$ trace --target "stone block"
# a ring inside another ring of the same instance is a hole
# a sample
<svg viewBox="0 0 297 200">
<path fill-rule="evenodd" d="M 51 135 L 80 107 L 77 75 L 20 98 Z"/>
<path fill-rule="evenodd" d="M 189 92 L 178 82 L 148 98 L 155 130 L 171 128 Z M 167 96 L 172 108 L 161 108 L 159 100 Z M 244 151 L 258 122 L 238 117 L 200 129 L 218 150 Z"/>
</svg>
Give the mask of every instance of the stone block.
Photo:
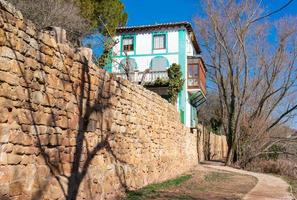
<svg viewBox="0 0 297 200">
<path fill-rule="evenodd" d="M 2 29 L 0 29 L 0 46 L 5 46 L 7 43 L 7 37 L 5 31 Z"/>
<path fill-rule="evenodd" d="M 11 85 L 19 85 L 19 77 L 16 75 L 11 73 L 0 71 L 0 80 L 1 82 L 5 82 Z"/>
<path fill-rule="evenodd" d="M 5 143 L 7 144 L 2 144 L 0 147 L 0 152 L 11 153 L 13 150 L 14 145 L 10 143 Z"/>
<path fill-rule="evenodd" d="M 30 114 L 34 114 L 31 111 L 23 109 L 16 109 L 18 110 L 14 111 L 14 116 L 16 120 L 19 124 L 29 124 L 33 123 L 32 115 Z"/>
<path fill-rule="evenodd" d="M 2 108 L 4 107 L 1 108 L 0 106 L 0 123 L 7 123 L 8 121 L 8 120 L 10 113 L 8 110 L 8 108 Z"/>
<path fill-rule="evenodd" d="M 0 165 L 7 165 L 8 163 L 8 157 L 7 159 L 8 155 L 6 152 L 0 152 Z"/>
<path fill-rule="evenodd" d="M 40 47 L 40 51 L 45 54 L 51 56 L 53 56 L 54 55 L 53 50 L 49 47 L 45 45 L 43 45 Z"/>
<path fill-rule="evenodd" d="M 63 129 L 67 129 L 68 127 L 68 118 L 65 116 L 59 116 L 55 122 L 55 125 Z"/>
<path fill-rule="evenodd" d="M 9 196 L 13 197 L 16 196 L 21 195 L 22 193 L 23 187 L 23 183 L 21 182 L 13 182 L 9 184 Z"/>
<path fill-rule="evenodd" d="M 39 33 L 38 38 L 41 42 L 51 47 L 56 48 L 57 48 L 57 44 L 54 37 L 47 33 Z"/>
<path fill-rule="evenodd" d="M 36 91 L 31 94 L 32 102 L 35 103 L 43 105 L 46 104 L 46 99 L 43 93 L 39 91 Z"/>
<path fill-rule="evenodd" d="M 0 199 L 3 200 L 1 199 L 6 200 L 10 200 L 9 195 L 9 183 L 5 182 L 1 182 L 0 185 Z"/>
<path fill-rule="evenodd" d="M 12 59 L 15 59 L 16 57 L 16 56 L 15 52 L 11 49 L 5 46 L 1 46 L 0 49 L 0 57 L 8 58 Z"/>
<path fill-rule="evenodd" d="M 9 140 L 10 132 L 10 128 L 8 124 L 6 123 L 2 123 L 4 124 L 0 124 L 0 143 L 7 143 Z"/>
<path fill-rule="evenodd" d="M 14 60 L 8 59 L 10 58 L 0 57 L 0 67 L 1 71 L 9 71 L 13 68 L 17 68 L 19 66 L 15 64 L 18 63 Z"/>
<path fill-rule="evenodd" d="M 22 165 L 26 165 L 31 164 L 33 160 L 32 161 L 32 156 L 24 155 L 22 157 L 21 163 Z"/>
<path fill-rule="evenodd" d="M 36 70 L 40 68 L 41 67 L 39 63 L 38 64 L 37 60 L 29 57 L 26 57 L 24 62 L 24 66 L 27 67 L 28 67 L 33 70 Z"/>
<path fill-rule="evenodd" d="M 7 154 L 7 164 L 11 165 L 15 165 L 20 164 L 22 160 L 22 156 L 20 155 L 15 154 L 11 153 L 13 154 Z"/>
<path fill-rule="evenodd" d="M 36 29 L 34 25 L 30 25 L 32 26 L 29 25 L 27 27 L 26 25 L 25 31 L 28 35 L 35 38 L 36 36 Z"/>
</svg>

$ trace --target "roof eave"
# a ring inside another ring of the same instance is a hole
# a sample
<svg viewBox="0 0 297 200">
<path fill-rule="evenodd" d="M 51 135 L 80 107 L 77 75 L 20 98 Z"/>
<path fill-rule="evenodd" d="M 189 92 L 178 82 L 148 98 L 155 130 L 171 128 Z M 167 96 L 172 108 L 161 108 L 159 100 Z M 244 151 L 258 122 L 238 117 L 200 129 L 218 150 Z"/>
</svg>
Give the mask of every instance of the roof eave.
<svg viewBox="0 0 297 200">
<path fill-rule="evenodd" d="M 140 26 L 124 27 L 120 27 L 116 29 L 116 34 L 129 33 L 137 31 L 145 31 L 157 29 L 164 28 L 182 27 L 186 28 L 186 29 L 189 33 L 193 33 L 193 37 L 191 39 L 192 42 L 197 54 L 199 54 L 201 53 L 201 49 L 199 45 L 196 37 L 191 24 L 188 22 L 180 22 L 176 23 L 170 23 L 164 24 L 148 25 Z"/>
</svg>

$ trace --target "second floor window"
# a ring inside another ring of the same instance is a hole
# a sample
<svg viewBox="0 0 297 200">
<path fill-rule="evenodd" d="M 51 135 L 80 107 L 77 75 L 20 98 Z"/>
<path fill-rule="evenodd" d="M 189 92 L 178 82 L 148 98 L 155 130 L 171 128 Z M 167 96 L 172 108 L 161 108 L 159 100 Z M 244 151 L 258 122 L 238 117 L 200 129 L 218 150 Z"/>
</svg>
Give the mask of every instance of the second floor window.
<svg viewBox="0 0 297 200">
<path fill-rule="evenodd" d="M 129 38 L 124 38 L 123 41 L 123 51 L 127 52 L 128 51 L 134 51 L 134 38 L 132 37 L 127 37 Z"/>
<path fill-rule="evenodd" d="M 154 48 L 154 49 L 158 50 L 156 49 L 165 49 L 166 47 L 166 38 L 165 34 L 160 34 L 162 35 L 155 35 L 153 36 Z"/>
</svg>

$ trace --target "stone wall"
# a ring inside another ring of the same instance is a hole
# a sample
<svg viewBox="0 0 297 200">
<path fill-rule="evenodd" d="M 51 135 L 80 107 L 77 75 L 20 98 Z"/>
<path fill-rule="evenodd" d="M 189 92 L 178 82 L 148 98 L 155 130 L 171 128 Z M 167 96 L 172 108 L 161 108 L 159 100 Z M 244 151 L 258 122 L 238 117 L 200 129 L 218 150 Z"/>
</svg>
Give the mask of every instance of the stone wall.
<svg viewBox="0 0 297 200">
<path fill-rule="evenodd" d="M 198 128 L 198 148 L 197 146 L 199 161 L 202 162 L 206 160 L 216 160 L 225 161 L 226 157 L 227 157 L 228 149 L 227 143 L 226 136 L 216 134 L 210 131 L 205 127 L 199 123 Z"/>
<path fill-rule="evenodd" d="M 193 134 L 180 123 L 176 108 L 157 95 L 141 87 L 130 83 L 124 80 L 119 80 L 93 64 L 91 60 L 92 53 L 89 49 L 79 48 L 74 49 L 67 44 L 58 43 L 53 33 L 44 31 L 38 31 L 31 22 L 23 19 L 22 14 L 4 1 L 0 0 L 0 155 L 0 199 L 66 199 L 76 195 L 78 199 L 118 199 L 125 189 L 136 189 L 151 183 L 158 182 L 182 174 L 198 163 L 197 146 L 197 135 Z M 79 193 L 74 192 L 79 186 Z"/>
</svg>

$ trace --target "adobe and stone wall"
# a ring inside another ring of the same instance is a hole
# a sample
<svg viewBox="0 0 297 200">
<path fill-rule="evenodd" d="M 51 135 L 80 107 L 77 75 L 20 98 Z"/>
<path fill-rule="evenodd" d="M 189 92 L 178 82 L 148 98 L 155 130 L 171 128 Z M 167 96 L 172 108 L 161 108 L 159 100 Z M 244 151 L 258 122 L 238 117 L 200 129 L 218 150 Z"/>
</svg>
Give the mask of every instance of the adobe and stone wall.
<svg viewBox="0 0 297 200">
<path fill-rule="evenodd" d="M 201 124 L 200 123 L 197 127 L 198 133 L 198 139 L 197 137 L 198 145 L 197 150 L 198 152 L 199 162 L 202 162 L 206 160 L 212 160 L 223 161 L 225 160 L 227 156 L 228 150 L 227 140 L 225 135 L 219 135 L 214 133 L 210 131 L 205 127 Z"/>
<path fill-rule="evenodd" d="M 152 183 L 175 177 L 189 170 L 198 163 L 197 146 L 197 135 L 193 134 L 180 123 L 176 108 L 157 95 L 140 86 L 134 85 L 124 80 L 119 80 L 93 64 L 91 60 L 92 53 L 89 49 L 79 48 L 75 49 L 64 43 L 57 43 L 57 39 L 51 32 L 37 31 L 34 25 L 30 21 L 24 20 L 22 14 L 3 0 L 0 0 L 0 153 L 0 199 L 64 199 L 70 196 L 77 196 L 77 199 L 119 199 L 125 189 L 136 189 Z M 75 195 L 75 190 L 75 186 L 79 186 L 79 192 Z"/>
</svg>

